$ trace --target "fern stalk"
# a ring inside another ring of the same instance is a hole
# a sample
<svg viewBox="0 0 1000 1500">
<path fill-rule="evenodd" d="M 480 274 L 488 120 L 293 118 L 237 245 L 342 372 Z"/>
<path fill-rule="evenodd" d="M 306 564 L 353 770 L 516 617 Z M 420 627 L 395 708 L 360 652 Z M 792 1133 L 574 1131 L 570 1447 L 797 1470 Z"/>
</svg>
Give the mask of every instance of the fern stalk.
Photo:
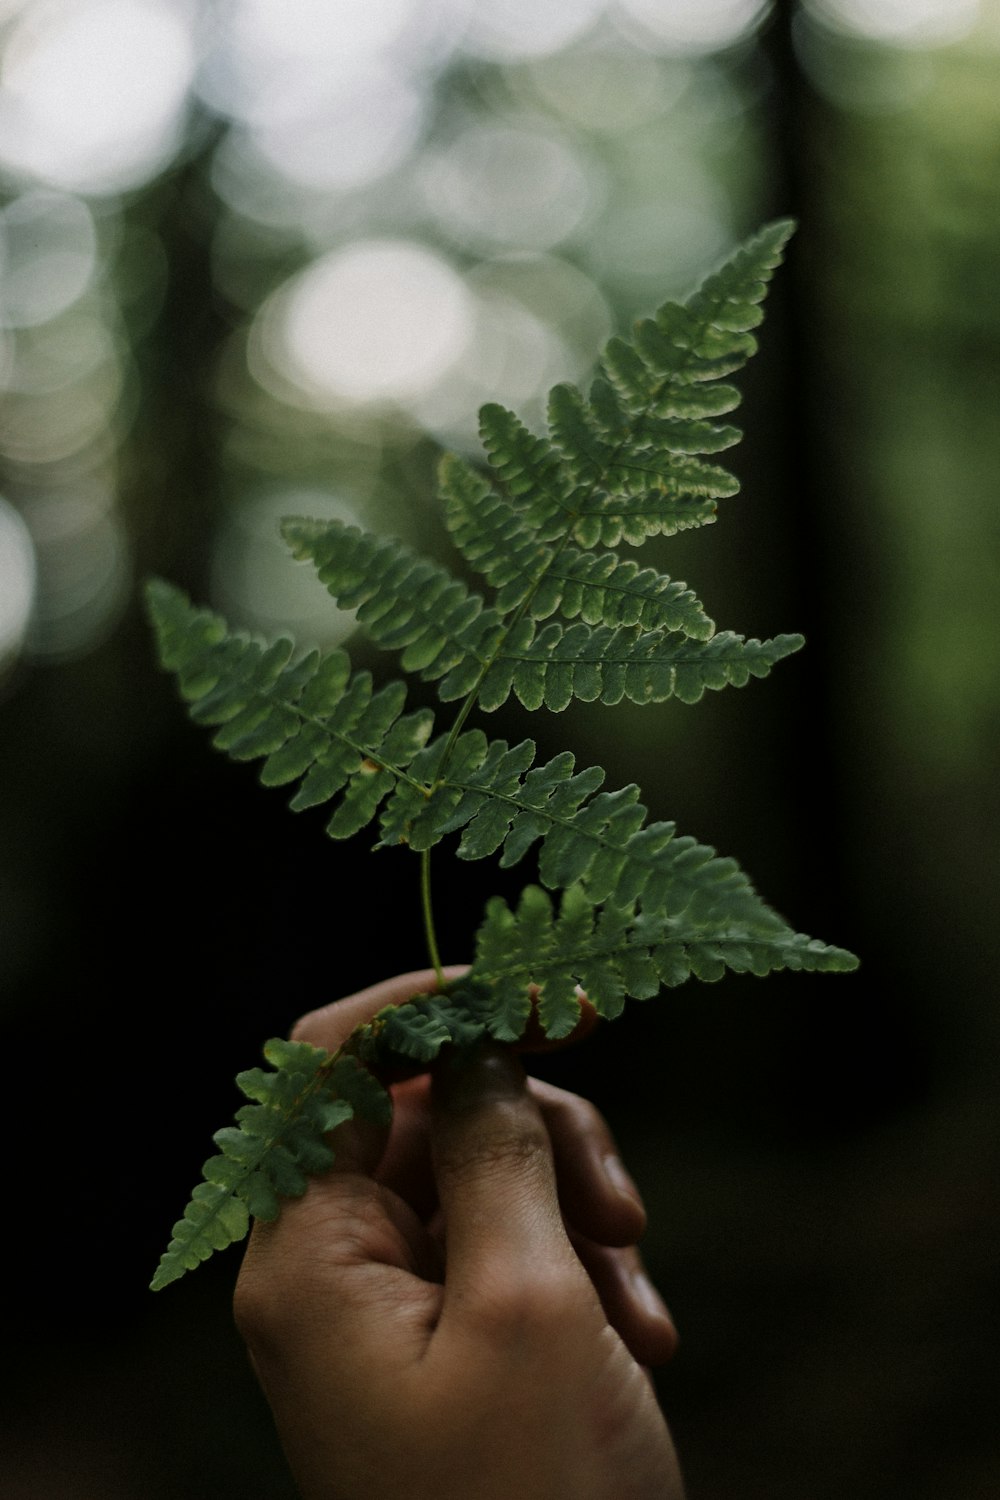
<svg viewBox="0 0 1000 1500">
<path fill-rule="evenodd" d="M 421 871 L 421 900 L 426 940 L 431 963 L 435 972 L 438 989 L 444 989 L 445 979 L 437 941 L 433 913 L 430 872 L 431 850 L 426 848 L 420 855 Z"/>
</svg>

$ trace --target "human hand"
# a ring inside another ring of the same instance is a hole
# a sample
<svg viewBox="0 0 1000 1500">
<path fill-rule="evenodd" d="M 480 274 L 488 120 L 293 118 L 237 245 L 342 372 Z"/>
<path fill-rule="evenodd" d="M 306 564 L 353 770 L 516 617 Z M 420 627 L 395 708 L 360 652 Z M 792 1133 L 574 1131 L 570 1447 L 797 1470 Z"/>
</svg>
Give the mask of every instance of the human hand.
<svg viewBox="0 0 1000 1500">
<path fill-rule="evenodd" d="M 585 1100 L 526 1077 L 511 1050 L 488 1044 L 470 1061 L 447 1060 L 427 1074 L 395 1084 L 392 1131 L 353 1121 L 338 1129 L 336 1165 L 270 1224 L 256 1224 L 236 1289 L 236 1314 L 272 1410 L 293 1473 L 306 1500 L 603 1500 L 683 1500 L 673 1445 L 643 1366 L 669 1358 L 676 1341 L 673 1324 L 645 1276 L 635 1246 L 646 1216 L 602 1119 Z M 382 1006 L 436 986 L 432 971 L 388 981 L 302 1018 L 292 1034 L 332 1050 Z"/>
</svg>

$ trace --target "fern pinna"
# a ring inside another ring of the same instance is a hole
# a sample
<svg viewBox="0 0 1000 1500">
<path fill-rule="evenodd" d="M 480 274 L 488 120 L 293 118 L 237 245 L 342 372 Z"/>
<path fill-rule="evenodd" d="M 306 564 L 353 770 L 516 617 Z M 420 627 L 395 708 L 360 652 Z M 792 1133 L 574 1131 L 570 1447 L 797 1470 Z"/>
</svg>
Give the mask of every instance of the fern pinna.
<svg viewBox="0 0 1000 1500">
<path fill-rule="evenodd" d="M 410 672 L 437 683 L 440 702 L 460 705 L 448 726 L 437 730 L 431 709 L 406 712 L 406 685 L 395 680 L 380 688 L 340 650 L 296 658 L 288 640 L 266 646 L 235 632 L 166 583 L 151 583 L 147 596 L 163 663 L 176 674 L 195 721 L 215 727 L 214 744 L 237 760 L 262 759 L 261 781 L 270 787 L 297 783 L 291 807 L 330 806 L 329 835 L 344 839 L 377 821 L 379 847 L 404 843 L 418 854 L 429 953 L 441 975 L 430 900 L 430 850 L 453 834 L 460 860 L 497 855 L 509 867 L 537 845 L 541 886 L 528 885 L 514 910 L 498 897 L 488 903 L 467 977 L 379 1014 L 332 1056 L 303 1043 L 268 1042 L 269 1071 L 253 1068 L 236 1080 L 250 1101 L 225 1130 L 152 1282 L 159 1289 L 247 1231 L 250 1215 L 270 1218 L 333 1160 L 329 1132 L 356 1113 L 385 1122 L 391 1106 L 377 1067 L 401 1056 L 425 1065 L 446 1045 L 520 1038 L 533 1007 L 548 1037 L 565 1037 L 578 1019 L 580 986 L 601 1016 L 617 1017 L 628 997 L 645 999 L 690 977 L 717 980 L 726 969 L 763 975 L 780 968 L 841 971 L 856 967 L 853 955 L 798 934 L 762 901 L 738 865 L 665 822 L 649 822 L 635 784 L 607 791 L 600 767 L 578 767 L 568 750 L 539 765 L 531 739 L 512 746 L 466 724 L 472 710 L 495 711 L 513 693 L 526 709 L 563 709 L 573 698 L 609 704 L 699 700 L 705 690 L 744 685 L 804 644 L 797 634 L 760 642 L 717 630 L 688 587 L 609 549 L 713 522 L 718 500 L 736 493 L 736 480 L 709 458 L 739 440 L 738 429 L 718 420 L 739 404 L 739 392 L 724 380 L 752 355 L 766 287 L 793 226 L 778 221 L 744 244 L 684 303 L 668 302 L 629 339 L 612 338 L 588 397 L 569 384 L 551 391 L 547 437 L 537 436 L 500 405 L 481 410 L 484 468 L 447 454 L 439 471 L 446 523 L 457 547 L 493 591 L 491 601 L 400 543 L 337 522 L 288 519 L 282 531 L 295 557 L 311 562 L 334 599 Z"/>
</svg>

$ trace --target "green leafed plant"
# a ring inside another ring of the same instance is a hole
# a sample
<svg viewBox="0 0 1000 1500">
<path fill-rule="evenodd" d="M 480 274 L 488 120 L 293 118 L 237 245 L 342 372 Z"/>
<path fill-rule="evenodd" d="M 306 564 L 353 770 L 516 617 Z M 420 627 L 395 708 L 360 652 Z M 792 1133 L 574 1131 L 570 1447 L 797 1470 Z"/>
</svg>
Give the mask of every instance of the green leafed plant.
<svg viewBox="0 0 1000 1500">
<path fill-rule="evenodd" d="M 500 405 L 480 412 L 485 466 L 446 454 L 439 473 L 446 523 L 457 547 L 493 592 L 490 599 L 400 543 L 338 522 L 288 519 L 282 531 L 295 557 L 311 562 L 334 599 L 407 671 L 435 683 L 441 703 L 458 705 L 442 728 L 429 708 L 406 712 L 407 688 L 398 680 L 376 689 L 368 671 L 354 672 L 344 650 L 296 656 L 288 639 L 266 646 L 239 633 L 162 581 L 149 585 L 148 600 L 164 666 L 176 673 L 194 720 L 215 727 L 214 744 L 237 760 L 261 759 L 265 786 L 296 785 L 291 807 L 329 806 L 328 834 L 344 839 L 376 823 L 379 847 L 406 844 L 418 857 L 427 943 L 433 966 L 441 972 L 430 897 L 430 851 L 453 835 L 462 861 L 494 856 L 510 867 L 537 845 L 541 886 L 528 884 L 514 910 L 499 896 L 488 903 L 467 977 L 378 1014 L 332 1055 L 303 1043 L 270 1041 L 264 1049 L 271 1070 L 251 1069 L 236 1080 L 249 1101 L 215 1138 L 220 1152 L 211 1159 L 153 1279 L 158 1289 L 247 1232 L 250 1215 L 269 1219 L 334 1159 L 329 1133 L 354 1114 L 386 1122 L 392 1106 L 376 1074 L 394 1059 L 430 1063 L 444 1045 L 467 1046 L 485 1035 L 510 1043 L 522 1036 L 533 1006 L 548 1037 L 565 1037 L 578 1021 L 580 988 L 601 1016 L 616 1017 L 629 997 L 646 999 L 693 976 L 711 982 L 728 970 L 764 975 L 775 969 L 843 971 L 856 967 L 854 955 L 797 933 L 761 900 L 741 868 L 666 822 L 649 822 L 636 785 L 607 790 L 599 766 L 579 768 L 568 750 L 539 765 L 530 738 L 512 746 L 467 723 L 474 710 L 493 711 L 514 695 L 526 709 L 563 710 L 571 701 L 694 702 L 708 689 L 745 685 L 804 644 L 797 634 L 760 641 L 718 631 L 688 587 L 609 549 L 713 522 L 718 500 L 736 493 L 736 480 L 709 457 L 739 441 L 738 429 L 718 420 L 738 405 L 740 393 L 725 380 L 753 354 L 765 290 L 793 226 L 778 221 L 744 244 L 683 303 L 668 302 L 626 338 L 611 339 L 589 395 L 563 384 L 550 393 L 548 437 L 537 436 Z"/>
</svg>

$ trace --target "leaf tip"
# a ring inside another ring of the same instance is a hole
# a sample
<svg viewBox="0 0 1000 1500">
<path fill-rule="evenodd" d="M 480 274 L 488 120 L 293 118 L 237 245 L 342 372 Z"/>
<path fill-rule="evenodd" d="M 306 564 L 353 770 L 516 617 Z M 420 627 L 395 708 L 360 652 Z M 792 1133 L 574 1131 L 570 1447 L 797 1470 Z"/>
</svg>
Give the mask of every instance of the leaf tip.
<svg viewBox="0 0 1000 1500">
<path fill-rule="evenodd" d="M 165 1251 L 148 1288 L 155 1292 L 161 1290 L 185 1274 L 185 1268 L 178 1258 Z"/>
</svg>

